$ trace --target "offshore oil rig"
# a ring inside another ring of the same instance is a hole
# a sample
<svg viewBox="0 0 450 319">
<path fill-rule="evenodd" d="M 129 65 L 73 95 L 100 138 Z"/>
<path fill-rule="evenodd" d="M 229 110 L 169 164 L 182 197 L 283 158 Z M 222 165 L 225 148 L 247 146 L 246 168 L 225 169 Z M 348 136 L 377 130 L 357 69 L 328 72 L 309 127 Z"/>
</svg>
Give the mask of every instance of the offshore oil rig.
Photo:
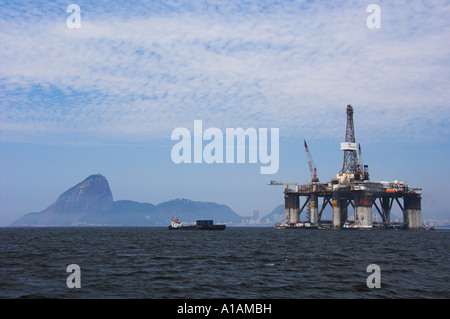
<svg viewBox="0 0 450 319">
<path fill-rule="evenodd" d="M 353 109 L 352 105 L 347 105 L 347 118 L 345 142 L 340 145 L 341 150 L 344 151 L 344 159 L 342 168 L 335 178 L 326 183 L 321 183 L 317 175 L 317 169 L 313 161 L 306 142 L 304 144 L 311 176 L 311 182 L 303 185 L 296 183 L 271 181 L 269 185 L 287 185 L 284 191 L 285 205 L 285 222 L 274 227 L 279 228 L 321 228 L 344 229 L 383 229 L 398 228 L 414 230 L 423 229 L 421 215 L 421 196 L 422 190 L 418 188 L 410 188 L 406 182 L 371 182 L 369 178 L 368 165 L 363 165 L 360 145 L 355 142 L 355 135 L 353 119 Z M 395 200 L 403 213 L 403 222 L 391 222 L 391 210 Z M 332 220 L 322 220 L 322 214 L 329 204 L 332 209 Z M 373 205 L 382 218 L 380 222 L 373 222 Z M 304 210 L 307 211 L 307 221 L 300 223 L 300 216 Z M 349 206 L 353 208 L 355 218 L 349 218 Z M 319 208 L 319 198 L 323 199 L 323 204 Z M 305 200 L 301 206 L 301 196 Z M 294 189 L 289 188 L 294 185 Z"/>
</svg>

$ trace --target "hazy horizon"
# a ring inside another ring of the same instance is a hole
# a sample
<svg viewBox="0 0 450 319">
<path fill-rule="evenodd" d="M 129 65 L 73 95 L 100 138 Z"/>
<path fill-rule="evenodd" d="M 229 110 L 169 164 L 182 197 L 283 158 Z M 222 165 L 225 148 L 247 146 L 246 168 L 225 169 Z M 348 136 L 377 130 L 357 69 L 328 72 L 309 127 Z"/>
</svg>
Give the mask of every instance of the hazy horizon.
<svg viewBox="0 0 450 319">
<path fill-rule="evenodd" d="M 450 207 L 447 202 L 450 149 L 449 67 L 450 1 L 377 1 L 380 11 L 380 28 L 369 28 L 367 7 L 374 1 L 261 1 L 255 2 L 233 1 L 73 1 L 80 9 L 80 28 L 71 28 L 68 19 L 73 12 L 67 10 L 70 2 L 60 1 L 0 1 L 0 62 L 0 216 L 0 226 L 5 226 L 27 213 L 45 209 L 63 192 L 92 174 L 100 173 L 108 179 L 115 200 L 125 199 L 156 204 L 176 198 L 225 204 L 242 216 L 249 216 L 256 208 L 262 217 L 283 202 L 283 186 L 268 186 L 270 180 L 305 183 L 311 179 L 303 145 L 306 138 L 322 183 L 335 177 L 342 167 L 343 154 L 338 147 L 345 137 L 347 103 L 354 107 L 355 134 L 373 181 L 406 181 L 410 186 L 423 189 L 422 218 L 450 219 Z M 260 174 L 261 163 L 175 163 L 170 156 L 175 143 L 170 135 L 177 127 L 194 131 L 194 120 L 201 120 L 204 129 L 215 128 L 224 132 L 228 128 L 279 128 L 279 170 L 274 174 Z"/>
</svg>

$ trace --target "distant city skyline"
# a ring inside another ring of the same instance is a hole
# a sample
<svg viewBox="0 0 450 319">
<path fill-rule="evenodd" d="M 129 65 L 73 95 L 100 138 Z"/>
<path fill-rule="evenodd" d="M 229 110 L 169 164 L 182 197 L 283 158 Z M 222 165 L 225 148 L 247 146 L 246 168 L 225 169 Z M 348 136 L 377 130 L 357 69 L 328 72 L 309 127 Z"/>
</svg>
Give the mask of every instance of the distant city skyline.
<svg viewBox="0 0 450 319">
<path fill-rule="evenodd" d="M 283 202 L 283 186 L 268 186 L 270 180 L 305 183 L 311 179 L 303 145 L 305 138 L 317 166 L 319 179 L 326 183 L 342 169 L 343 154 L 338 147 L 345 140 L 346 105 L 353 105 L 356 141 L 361 144 L 364 164 L 368 165 L 372 181 L 406 181 L 412 187 L 423 188 L 422 218 L 450 219 L 450 207 L 447 200 L 450 150 L 449 63 L 450 3 L 443 1 L 411 1 L 407 2 L 377 1 L 226 1 L 37 1 L 0 1 L 0 62 L 0 226 L 6 226 L 28 212 L 45 210 L 64 191 L 92 174 L 100 173 L 108 179 L 114 200 L 126 199 L 156 204 L 176 198 L 215 202 L 226 205 L 242 216 L 251 216 L 257 209 L 261 218 Z M 193 132 L 195 120 L 201 120 L 204 128 L 212 127 L 225 132 L 227 128 L 279 128 L 279 165 L 275 174 L 260 174 L 261 163 L 174 163 L 170 153 L 177 141 L 171 140 L 172 130 L 182 127 Z M 373 16 L 373 3 L 380 9 L 379 17 Z"/>
</svg>

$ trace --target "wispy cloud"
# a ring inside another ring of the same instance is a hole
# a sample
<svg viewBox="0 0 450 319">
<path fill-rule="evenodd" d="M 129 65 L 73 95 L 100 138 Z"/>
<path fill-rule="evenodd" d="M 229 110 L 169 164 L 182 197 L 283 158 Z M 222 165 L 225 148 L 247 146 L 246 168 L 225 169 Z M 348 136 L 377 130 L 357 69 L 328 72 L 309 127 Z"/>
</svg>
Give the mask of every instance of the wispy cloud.
<svg viewBox="0 0 450 319">
<path fill-rule="evenodd" d="M 379 2 L 381 9 L 381 29 L 368 29 L 366 25 L 368 1 L 340 1 L 312 3 L 308 1 L 206 2 L 185 1 L 123 2 L 119 1 L 89 2 L 79 1 L 82 17 L 81 29 L 69 29 L 66 25 L 66 2 L 29 1 L 1 4 L 0 27 L 0 99 L 0 137 L 7 139 L 45 134 L 51 137 L 79 133 L 129 140 L 158 137 L 169 137 L 172 129 L 180 126 L 191 127 L 194 119 L 202 119 L 207 126 L 224 127 L 280 127 L 280 134 L 287 136 L 296 134 L 329 137 L 341 136 L 346 103 L 356 106 L 360 135 L 371 134 L 375 129 L 379 137 L 394 136 L 399 138 L 438 139 L 449 136 L 449 69 L 450 3 L 446 1 Z"/>
</svg>

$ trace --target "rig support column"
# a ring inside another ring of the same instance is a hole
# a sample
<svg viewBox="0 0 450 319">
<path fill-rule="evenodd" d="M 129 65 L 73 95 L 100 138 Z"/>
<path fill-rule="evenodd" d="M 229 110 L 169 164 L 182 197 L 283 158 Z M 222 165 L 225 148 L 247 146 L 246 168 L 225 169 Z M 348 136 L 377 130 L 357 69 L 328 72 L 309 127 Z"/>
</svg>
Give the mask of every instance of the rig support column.
<svg viewBox="0 0 450 319">
<path fill-rule="evenodd" d="M 318 194 L 316 193 L 311 193 L 311 224 L 318 224 Z"/>
<path fill-rule="evenodd" d="M 289 224 L 290 220 L 290 198 L 288 194 L 285 194 L 284 199 L 285 197 L 285 224 Z"/>
<path fill-rule="evenodd" d="M 296 196 L 292 196 L 293 198 L 292 197 L 291 215 L 290 213 L 291 219 L 291 223 L 296 223 L 300 222 L 299 205 L 300 200 L 298 195 Z"/>
<path fill-rule="evenodd" d="M 355 191 L 355 198 L 354 202 L 355 206 L 355 226 L 363 228 L 371 228 L 373 225 L 372 211 L 372 207 L 373 203 L 372 194 L 371 194 L 364 190 Z"/>
<path fill-rule="evenodd" d="M 332 201 L 332 226 L 335 228 L 339 228 L 341 225 L 341 202 L 339 194 L 337 191 L 333 192 Z"/>
<path fill-rule="evenodd" d="M 341 227 L 348 219 L 348 208 L 349 202 L 346 198 L 340 200 L 341 219 Z"/>
<path fill-rule="evenodd" d="M 299 196 L 294 194 L 286 193 L 285 196 L 285 224 L 298 223 L 299 221 Z"/>
<path fill-rule="evenodd" d="M 408 194 L 404 196 L 405 218 L 405 224 L 408 229 L 418 229 L 422 228 L 421 213 L 421 199 L 420 195 L 414 194 Z"/>
</svg>

